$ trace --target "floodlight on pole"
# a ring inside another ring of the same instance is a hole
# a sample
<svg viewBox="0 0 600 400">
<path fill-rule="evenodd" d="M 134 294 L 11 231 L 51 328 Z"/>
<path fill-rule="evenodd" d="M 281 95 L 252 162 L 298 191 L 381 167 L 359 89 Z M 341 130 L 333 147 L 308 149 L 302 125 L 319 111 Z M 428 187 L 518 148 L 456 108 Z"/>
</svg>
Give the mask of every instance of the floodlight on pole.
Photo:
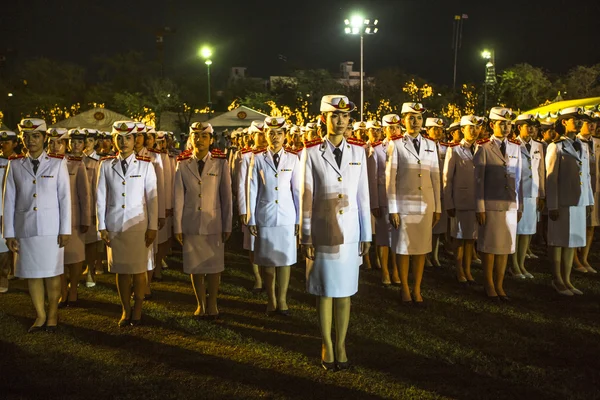
<svg viewBox="0 0 600 400">
<path fill-rule="evenodd" d="M 494 50 L 487 50 L 487 49 L 481 52 L 481 57 L 487 61 L 485 65 L 485 70 L 484 93 L 484 114 L 488 113 L 487 112 L 487 102 L 488 86 L 492 86 L 496 84 L 495 63 L 494 57 L 495 59 Z"/>
<path fill-rule="evenodd" d="M 489 60 L 491 59 L 492 55 L 490 51 L 488 50 L 484 50 L 481 54 L 482 58 Z"/>
<path fill-rule="evenodd" d="M 363 121 L 364 109 L 364 35 L 371 35 L 377 33 L 379 29 L 375 26 L 379 23 L 377 19 L 371 21 L 370 19 L 366 19 L 359 15 L 355 15 L 348 19 L 344 20 L 345 27 L 344 30 L 346 34 L 360 35 L 360 53 L 361 51 L 360 60 L 360 113 L 361 121 Z"/>
<path fill-rule="evenodd" d="M 203 46 L 199 51 L 199 55 L 205 60 L 205 64 L 207 67 L 208 96 L 208 100 L 209 116 L 212 112 L 211 91 L 211 80 L 210 67 L 212 64 L 211 58 L 213 54 L 211 49 L 207 46 Z"/>
</svg>

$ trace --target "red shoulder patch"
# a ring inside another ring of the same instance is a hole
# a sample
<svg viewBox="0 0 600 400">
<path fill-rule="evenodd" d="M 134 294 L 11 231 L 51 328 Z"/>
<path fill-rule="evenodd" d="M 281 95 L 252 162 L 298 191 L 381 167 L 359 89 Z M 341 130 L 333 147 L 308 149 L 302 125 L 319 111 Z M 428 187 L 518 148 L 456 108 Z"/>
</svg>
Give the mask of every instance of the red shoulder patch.
<svg viewBox="0 0 600 400">
<path fill-rule="evenodd" d="M 461 143 L 455 143 L 443 142 L 438 143 L 442 146 L 447 147 L 455 147 L 459 145 Z"/>
<path fill-rule="evenodd" d="M 348 143 L 353 145 L 362 147 L 365 146 L 366 142 L 363 141 L 355 138 L 349 137 L 351 138 L 346 139 L 346 140 Z"/>
<path fill-rule="evenodd" d="M 374 148 L 382 144 L 382 141 L 377 141 L 371 144 L 372 149 L 373 148 Z"/>
<path fill-rule="evenodd" d="M 295 150 L 290 147 L 286 147 L 285 149 L 284 147 L 284 151 L 292 154 L 297 155 L 298 151 Z"/>
<path fill-rule="evenodd" d="M 147 149 L 148 151 L 156 154 L 160 154 L 161 152 L 161 151 L 154 149 Z"/>
<path fill-rule="evenodd" d="M 224 153 L 216 152 L 214 150 L 212 151 L 211 152 L 211 157 L 213 158 L 222 159 L 226 159 L 227 157 Z"/>
<path fill-rule="evenodd" d="M 309 141 L 305 143 L 305 148 L 308 148 L 313 147 L 319 145 L 323 143 L 323 140 L 320 138 Z"/>
<path fill-rule="evenodd" d="M 399 133 L 400 134 L 393 135 L 390 139 L 390 141 L 398 140 L 403 138 L 404 136 L 403 134 Z"/>
<path fill-rule="evenodd" d="M 65 156 L 64 155 L 54 154 L 49 153 L 48 155 L 47 153 L 47 156 L 53 158 L 57 159 L 61 159 L 61 160 L 65 158 Z"/>
<path fill-rule="evenodd" d="M 25 158 L 25 155 L 21 154 L 14 154 L 8 157 L 9 160 L 13 160 L 18 159 Z"/>
<path fill-rule="evenodd" d="M 180 161 L 186 160 L 192 157 L 192 154 L 187 153 L 185 154 L 183 153 L 177 157 L 176 160 L 177 161 L 179 162 Z"/>
<path fill-rule="evenodd" d="M 148 157 L 136 155 L 136 160 L 138 160 L 146 162 L 151 162 L 151 161 L 150 157 Z"/>
<path fill-rule="evenodd" d="M 251 148 L 246 148 L 244 150 L 243 148 L 240 152 L 242 153 L 240 154 L 246 154 L 253 151 L 252 150 Z"/>
<path fill-rule="evenodd" d="M 516 144 L 520 146 L 521 144 L 519 141 L 511 139 L 508 139 L 508 141 L 514 144 Z"/>
<path fill-rule="evenodd" d="M 433 142 L 435 142 L 434 140 L 429 137 L 429 135 L 425 134 L 421 134 L 422 137 Z"/>
<path fill-rule="evenodd" d="M 253 154 L 259 154 L 263 153 L 267 150 L 266 147 L 264 148 L 259 148 L 252 150 Z"/>
<path fill-rule="evenodd" d="M 218 148 L 213 148 L 215 149 L 211 150 L 211 154 L 215 153 L 224 154 L 225 154 L 222 150 Z"/>
<path fill-rule="evenodd" d="M 82 161 L 83 157 L 69 156 L 66 158 L 70 161 Z"/>
<path fill-rule="evenodd" d="M 115 159 L 117 157 L 115 156 L 107 156 L 100 158 L 100 161 Z"/>
<path fill-rule="evenodd" d="M 490 142 L 491 139 L 487 138 L 489 139 L 482 139 L 477 141 L 476 143 L 479 145 L 480 145 Z"/>
</svg>

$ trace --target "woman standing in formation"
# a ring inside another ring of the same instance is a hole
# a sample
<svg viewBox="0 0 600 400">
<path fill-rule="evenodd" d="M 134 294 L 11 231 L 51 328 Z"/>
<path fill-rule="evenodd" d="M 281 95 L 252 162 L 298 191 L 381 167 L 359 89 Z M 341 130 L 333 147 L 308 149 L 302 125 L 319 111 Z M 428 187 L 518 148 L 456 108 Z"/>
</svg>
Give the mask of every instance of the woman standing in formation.
<svg viewBox="0 0 600 400">
<path fill-rule="evenodd" d="M 28 118 L 21 121 L 19 127 L 28 156 L 10 160 L 5 184 L 4 197 L 3 230 L 8 248 L 16 255 L 15 277 L 28 279 L 28 286 L 37 317 L 29 332 L 38 332 L 45 326 L 48 331 L 55 332 L 58 321 L 58 304 L 61 292 L 60 275 L 64 274 L 64 248 L 68 243 L 71 232 L 71 205 L 69 175 L 66 163 L 62 158 L 51 157 L 45 152 L 43 147 L 46 131 L 46 122 L 36 118 Z M 48 310 L 45 309 L 45 296 L 46 292 L 48 297 Z"/>
<path fill-rule="evenodd" d="M 330 95 L 323 97 L 321 103 L 321 120 L 327 132 L 325 139 L 306 143 L 301 162 L 302 169 L 301 196 L 301 241 L 305 255 L 312 263 L 307 263 L 307 292 L 317 296 L 317 307 L 322 339 L 321 363 L 325 370 L 349 368 L 345 343 L 350 317 L 350 299 L 358 290 L 359 267 L 363 256 L 369 252 L 371 236 L 371 216 L 367 175 L 366 155 L 362 146 L 363 142 L 344 138 L 354 104 L 349 102 L 346 96 Z M 335 351 L 331 335 L 332 322 L 335 318 L 336 333 Z"/>
<path fill-rule="evenodd" d="M 254 152 L 248 174 L 249 214 L 248 230 L 255 238 L 254 262 L 264 268 L 266 289 L 268 298 L 267 316 L 275 312 L 281 315 L 288 316 L 287 293 L 290 276 L 290 266 L 297 262 L 297 240 L 299 224 L 299 161 L 295 153 L 284 151 L 283 146 L 284 135 L 282 127 L 285 122 L 284 117 L 267 117 L 264 124 L 268 148 Z M 275 280 L 279 289 L 278 297 L 275 293 Z"/>
<path fill-rule="evenodd" d="M 213 142 L 213 129 L 211 125 L 194 122 L 190 128 L 190 141 L 193 147 L 192 153 L 180 156 L 175 176 L 174 195 L 174 232 L 176 240 L 183 245 L 183 272 L 190 275 L 197 302 L 197 308 L 193 315 L 197 318 L 217 319 L 219 315 L 217 300 L 221 274 L 224 270 L 224 245 L 231 235 L 232 221 L 232 205 L 231 180 L 226 155 L 208 150 Z M 208 305 L 207 302 L 206 285 L 208 285 Z"/>
<path fill-rule="evenodd" d="M 134 150 L 136 123 L 128 121 L 118 121 L 113 124 L 113 138 L 119 152 L 118 156 L 103 157 L 100 167 L 97 189 L 97 218 L 100 235 L 107 247 L 109 271 L 115 273 L 117 286 L 122 306 L 122 315 L 118 325 L 122 327 L 129 325 L 137 325 L 141 323 L 143 303 L 148 271 L 153 268 L 152 245 L 156 238 L 158 225 L 158 208 L 156 174 L 149 159 L 135 154 Z M 132 284 L 135 301 L 133 311 L 131 306 Z"/>
<path fill-rule="evenodd" d="M 11 271 L 13 263 L 13 253 L 8 248 L 4 237 L 0 232 L 0 293 L 4 293 L 8 292 L 9 284 L 8 276 Z M 9 159 L 12 155 L 12 151 L 10 148 L 13 144 L 16 145 L 17 136 L 15 132 L 2 130 L 0 133 L 0 144 L 2 148 L 2 154 L 0 157 L 0 187 L 4 188 L 4 183 L 6 175 L 6 171 L 9 163 Z M 2 224 L 2 207 L 0 207 L 0 227 Z M 9 151 L 4 151 L 6 146 Z"/>
</svg>

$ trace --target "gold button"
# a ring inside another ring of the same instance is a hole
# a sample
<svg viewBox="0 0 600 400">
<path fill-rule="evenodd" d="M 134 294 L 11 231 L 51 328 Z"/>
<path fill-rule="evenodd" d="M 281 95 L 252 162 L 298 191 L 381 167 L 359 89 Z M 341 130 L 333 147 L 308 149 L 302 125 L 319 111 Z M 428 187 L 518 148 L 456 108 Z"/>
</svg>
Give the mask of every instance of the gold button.
<svg viewBox="0 0 600 400">
<path fill-rule="evenodd" d="M 532 167 L 531 166 L 528 167 L 531 171 Z"/>
<path fill-rule="evenodd" d="M 505 167 L 507 165 L 505 161 L 503 164 Z"/>
<path fill-rule="evenodd" d="M 275 177 L 278 177 L 278 174 L 276 172 Z"/>
<path fill-rule="evenodd" d="M 39 209 L 36 207 L 34 207 L 33 210 L 36 211 Z"/>
<path fill-rule="evenodd" d="M 580 180 L 580 185 L 582 185 L 582 182 Z"/>
<path fill-rule="evenodd" d="M 343 210 L 339 210 L 339 214 L 343 214 L 345 212 Z"/>
<path fill-rule="evenodd" d="M 419 177 L 422 177 L 422 174 L 418 174 Z"/>
<path fill-rule="evenodd" d="M 342 199 L 344 197 L 342 196 L 344 195 L 340 194 L 339 193 L 338 198 Z"/>
<path fill-rule="evenodd" d="M 36 198 L 37 196 L 36 192 L 35 194 L 34 192 L 33 197 Z"/>
<path fill-rule="evenodd" d="M 203 183 L 200 181 L 198 181 L 198 184 L 201 185 Z"/>
<path fill-rule="evenodd" d="M 36 180 L 33 180 L 33 184 L 36 184 Z"/>
<path fill-rule="evenodd" d="M 201 198 L 202 196 L 202 194 L 199 194 L 198 197 Z"/>
<path fill-rule="evenodd" d="M 275 190 L 278 191 L 278 187 L 275 187 Z"/>
<path fill-rule="evenodd" d="M 505 186 L 505 189 L 509 189 L 509 187 L 507 186 Z"/>
<path fill-rule="evenodd" d="M 579 162 L 579 165 L 582 165 L 582 162 Z"/>
<path fill-rule="evenodd" d="M 127 183 L 124 181 L 122 181 L 122 184 L 125 185 Z"/>
<path fill-rule="evenodd" d="M 579 172 L 579 175 L 582 176 L 582 172 Z"/>
<path fill-rule="evenodd" d="M 419 190 L 422 190 L 422 187 L 418 187 Z"/>
<path fill-rule="evenodd" d="M 125 209 L 127 207 L 124 205 L 122 205 L 122 208 Z"/>
<path fill-rule="evenodd" d="M 275 200 L 275 203 L 278 204 L 278 200 Z"/>
<path fill-rule="evenodd" d="M 419 159 L 418 164 L 421 164 L 421 161 Z"/>
<path fill-rule="evenodd" d="M 201 210 L 203 208 L 199 207 L 198 206 L 198 210 Z"/>
<path fill-rule="evenodd" d="M 342 177 L 338 177 L 338 181 L 341 182 L 342 181 Z"/>
<path fill-rule="evenodd" d="M 122 196 L 125 197 L 127 195 L 124 193 L 122 193 Z"/>
<path fill-rule="evenodd" d="M 532 175 L 530 175 L 529 178 L 532 178 Z"/>
</svg>

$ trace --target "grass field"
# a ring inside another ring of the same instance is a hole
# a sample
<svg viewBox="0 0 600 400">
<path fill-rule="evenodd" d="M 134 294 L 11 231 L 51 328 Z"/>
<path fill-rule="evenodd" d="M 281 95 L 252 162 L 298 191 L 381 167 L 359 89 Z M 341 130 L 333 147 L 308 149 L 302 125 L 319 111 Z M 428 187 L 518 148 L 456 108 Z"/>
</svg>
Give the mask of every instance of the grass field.
<svg viewBox="0 0 600 400">
<path fill-rule="evenodd" d="M 266 297 L 251 295 L 252 279 L 246 255 L 237 247 L 226 252 L 226 265 L 219 302 L 222 319 L 214 322 L 192 320 L 195 302 L 188 276 L 183 275 L 177 253 L 172 257 L 163 282 L 154 284 L 154 299 L 144 304 L 144 326 L 121 329 L 116 326 L 120 312 L 113 274 L 100 275 L 95 289 L 80 288 L 81 307 L 61 310 L 58 334 L 25 334 L 35 315 L 23 280 L 11 282 L 11 292 L 0 296 L 0 399 L 249 399 L 260 398 L 295 399 L 357 399 L 361 398 L 436 399 L 600 399 L 600 277 L 575 274 L 574 282 L 586 295 L 572 298 L 559 297 L 551 287 L 545 250 L 536 248 L 541 260 L 529 261 L 535 280 L 518 281 L 507 277 L 506 288 L 513 301 L 509 304 L 495 304 L 484 299 L 482 287 L 460 288 L 450 267 L 426 269 L 424 287 L 425 309 L 401 305 L 399 289 L 381 287 L 378 271 L 363 271 L 358 295 L 353 298 L 353 310 L 348 340 L 348 356 L 355 366 L 351 371 L 327 372 L 320 367 L 320 340 L 313 297 L 304 292 L 305 280 L 302 266 L 293 268 L 290 295 L 291 318 L 265 316 Z M 481 269 L 475 268 L 475 278 L 481 280 Z"/>
</svg>

